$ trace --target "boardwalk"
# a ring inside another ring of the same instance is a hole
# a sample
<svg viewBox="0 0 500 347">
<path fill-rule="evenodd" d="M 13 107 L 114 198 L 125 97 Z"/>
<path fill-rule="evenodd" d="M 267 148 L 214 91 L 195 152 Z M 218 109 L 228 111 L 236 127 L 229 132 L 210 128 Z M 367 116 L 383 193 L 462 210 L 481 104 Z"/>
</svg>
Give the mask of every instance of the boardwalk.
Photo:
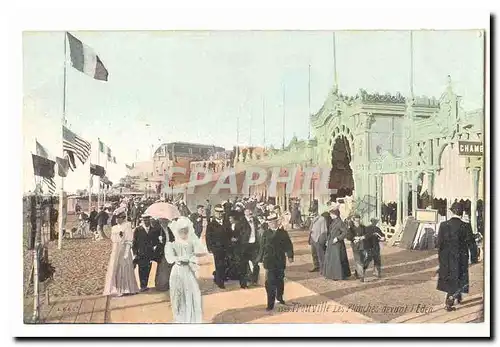
<svg viewBox="0 0 500 347">
<path fill-rule="evenodd" d="M 456 312 L 449 313 L 442 310 L 443 293 L 436 291 L 435 271 L 437 264 L 436 250 L 422 251 L 409 251 L 394 247 L 383 247 L 383 279 L 376 279 L 369 268 L 365 284 L 353 279 L 342 281 L 329 281 L 314 273 L 307 272 L 312 266 L 306 231 L 295 231 L 290 233 L 296 254 L 294 263 L 289 265 L 286 272 L 285 295 L 287 306 L 279 305 L 270 313 L 265 311 L 266 295 L 263 285 L 244 290 L 240 288 L 237 281 L 230 281 L 224 290 L 217 289 L 212 280 L 213 262 L 211 254 L 200 259 L 199 281 L 203 297 L 204 321 L 208 323 L 358 323 L 381 322 L 407 323 L 428 322 L 482 322 L 483 264 L 477 264 L 470 268 L 470 293 Z M 72 298 L 55 301 L 49 305 L 42 305 L 42 323 L 172 323 L 169 293 L 152 291 L 132 296 L 109 298 L 100 296 Z M 156 267 L 153 262 L 149 286 L 153 288 Z M 29 316 L 31 301 L 27 301 L 27 312 Z M 348 246 L 348 253 L 352 267 L 352 254 Z M 264 274 L 262 270 L 260 284 L 264 283 Z"/>
</svg>

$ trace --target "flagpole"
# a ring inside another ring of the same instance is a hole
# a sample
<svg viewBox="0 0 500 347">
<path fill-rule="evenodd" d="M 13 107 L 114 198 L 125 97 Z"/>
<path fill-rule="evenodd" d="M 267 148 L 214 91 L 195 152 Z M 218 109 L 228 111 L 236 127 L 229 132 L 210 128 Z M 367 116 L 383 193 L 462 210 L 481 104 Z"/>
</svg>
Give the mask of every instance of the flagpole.
<svg viewBox="0 0 500 347">
<path fill-rule="evenodd" d="M 107 204 L 106 203 L 106 188 L 103 188 L 103 205 Z M 105 166 L 105 170 L 107 170 L 107 163 L 109 159 L 109 155 L 107 159 L 106 157 Z M 108 150 L 108 155 L 109 153 L 109 148 Z M 107 176 L 107 171 L 106 173 L 106 178 Z"/>
<path fill-rule="evenodd" d="M 92 166 L 91 162 L 92 152 L 89 157 L 89 183 L 88 196 L 88 206 L 89 216 L 90 216 L 92 201 L 92 184 L 93 176 L 90 172 L 91 164 Z M 96 147 L 92 147 L 90 148 L 94 148 Z"/>
<path fill-rule="evenodd" d="M 333 50 L 334 76 L 334 87 L 335 93 L 338 89 L 338 80 L 337 72 L 337 68 L 336 45 L 336 36 L 334 31 L 333 33 Z"/>
<path fill-rule="evenodd" d="M 265 114 L 265 98 L 263 98 L 262 102 L 262 106 L 263 124 L 263 143 L 264 149 L 266 146 L 266 131 Z"/>
<path fill-rule="evenodd" d="M 413 32 L 414 31 L 410 30 L 410 91 L 411 99 L 415 98 L 414 97 L 414 83 L 413 78 L 414 78 L 413 74 L 414 70 L 413 51 Z"/>
<path fill-rule="evenodd" d="M 64 66 L 63 71 L 64 69 L 63 76 L 63 106 L 62 119 L 61 121 L 63 127 L 66 123 L 66 91 L 67 69 L 67 34 L 68 33 L 64 32 Z M 59 204 L 59 224 L 58 245 L 58 249 L 62 249 L 62 243 L 64 226 L 63 223 L 65 219 L 63 215 L 64 209 L 63 210 L 64 192 L 64 177 L 61 176 L 61 182 Z M 62 157 L 64 158 L 63 139 L 61 137 L 61 147 L 63 155 Z M 62 132 L 62 126 L 61 129 Z"/>
<path fill-rule="evenodd" d="M 236 142 L 238 146 L 239 144 L 239 113 L 237 116 L 237 127 L 236 131 L 237 129 L 236 138 L 237 136 Z"/>
<path fill-rule="evenodd" d="M 250 113 L 250 120 L 249 133 L 250 131 L 249 138 L 249 145 L 252 146 L 252 127 L 253 115 L 251 111 Z"/>
<path fill-rule="evenodd" d="M 285 115 L 286 111 L 285 100 L 285 86 L 283 83 L 283 111 L 282 128 L 282 149 L 286 148 L 285 147 Z"/>
<path fill-rule="evenodd" d="M 311 130 L 311 126 L 310 122 L 311 116 L 311 64 L 309 64 L 308 75 L 308 140 L 310 140 Z"/>
<path fill-rule="evenodd" d="M 100 210 L 100 201 L 101 183 L 101 178 L 99 175 L 98 183 L 97 202 L 97 209 Z M 98 146 L 97 161 L 98 161 L 97 165 L 100 166 L 100 158 L 101 146 L 101 142 L 99 138 L 98 139 Z"/>
</svg>

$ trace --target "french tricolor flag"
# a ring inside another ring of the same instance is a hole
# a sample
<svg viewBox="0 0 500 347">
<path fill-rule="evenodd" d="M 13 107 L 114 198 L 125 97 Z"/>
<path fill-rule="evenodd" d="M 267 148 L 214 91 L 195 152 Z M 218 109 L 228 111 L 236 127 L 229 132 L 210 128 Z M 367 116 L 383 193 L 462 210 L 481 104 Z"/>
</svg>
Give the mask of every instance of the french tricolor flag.
<svg viewBox="0 0 500 347">
<path fill-rule="evenodd" d="M 70 33 L 65 33 L 67 34 L 70 50 L 70 54 L 72 66 L 76 69 L 98 80 L 107 81 L 108 79 L 108 72 L 104 65 L 92 48 L 84 44 Z"/>
</svg>

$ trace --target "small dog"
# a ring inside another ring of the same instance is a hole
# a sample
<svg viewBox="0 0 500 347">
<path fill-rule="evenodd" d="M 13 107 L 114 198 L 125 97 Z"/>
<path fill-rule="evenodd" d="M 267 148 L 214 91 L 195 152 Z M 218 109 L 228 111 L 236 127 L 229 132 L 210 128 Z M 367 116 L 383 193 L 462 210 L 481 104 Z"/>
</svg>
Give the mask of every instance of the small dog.
<svg viewBox="0 0 500 347">
<path fill-rule="evenodd" d="M 99 234 L 99 230 L 98 232 L 97 230 L 93 232 L 93 239 L 94 241 L 98 241 L 102 240 L 102 237 L 100 233 Z"/>
</svg>

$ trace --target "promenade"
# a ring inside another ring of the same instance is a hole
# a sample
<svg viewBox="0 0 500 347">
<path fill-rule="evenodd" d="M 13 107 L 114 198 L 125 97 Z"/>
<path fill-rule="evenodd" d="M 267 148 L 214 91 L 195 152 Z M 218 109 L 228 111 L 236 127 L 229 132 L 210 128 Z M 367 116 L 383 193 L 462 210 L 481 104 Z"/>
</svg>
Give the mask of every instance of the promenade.
<svg viewBox="0 0 500 347">
<path fill-rule="evenodd" d="M 294 231 L 290 233 L 295 249 L 295 262 L 289 265 L 286 272 L 285 293 L 286 306 L 278 304 L 273 312 L 265 311 L 266 294 L 263 286 L 265 273 L 261 272 L 260 286 L 241 290 L 237 281 L 230 281 L 224 290 L 217 288 L 212 282 L 213 261 L 211 255 L 201 258 L 199 281 L 203 297 L 204 322 L 209 323 L 367 323 L 384 322 L 405 323 L 428 322 L 482 322 L 483 303 L 482 296 L 483 285 L 482 263 L 470 267 L 470 295 L 466 296 L 463 304 L 454 312 L 448 313 L 442 309 L 443 294 L 435 289 L 436 282 L 435 271 L 437 264 L 437 255 L 435 251 L 411 251 L 393 247 L 383 246 L 383 279 L 377 279 L 372 274 L 372 266 L 368 269 L 365 284 L 353 279 L 342 281 L 330 281 L 308 271 L 312 266 L 306 231 Z M 152 288 L 149 292 L 131 296 L 109 298 L 96 296 L 57 300 L 42 309 L 42 320 L 49 323 L 172 323 L 169 292 L 156 292 Z M 155 264 L 153 264 L 149 285 L 154 289 Z M 352 267 L 352 253 L 348 245 L 348 253 Z"/>
</svg>

